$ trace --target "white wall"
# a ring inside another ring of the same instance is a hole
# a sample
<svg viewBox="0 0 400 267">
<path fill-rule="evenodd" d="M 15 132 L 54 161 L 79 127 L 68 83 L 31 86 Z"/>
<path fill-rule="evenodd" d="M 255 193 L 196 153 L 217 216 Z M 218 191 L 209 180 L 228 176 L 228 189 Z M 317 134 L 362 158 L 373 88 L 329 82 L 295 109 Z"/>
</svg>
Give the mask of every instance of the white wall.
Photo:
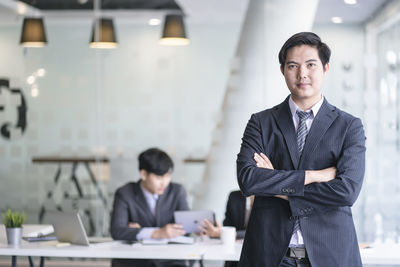
<svg viewBox="0 0 400 267">
<path fill-rule="evenodd" d="M 10 77 L 12 85 L 22 86 L 28 102 L 28 130 L 21 138 L 10 141 L 0 138 L 0 175 L 2 182 L 0 189 L 0 210 L 10 207 L 26 209 L 33 214 L 27 220 L 34 222 L 37 211 L 47 189 L 51 187 L 56 166 L 31 164 L 32 156 L 55 154 L 64 155 L 87 155 L 97 151 L 105 152 L 111 158 L 111 176 L 107 188 L 111 196 L 116 188 L 129 181 L 138 179 L 137 154 L 147 148 L 157 146 L 170 153 L 176 164 L 173 180 L 184 184 L 189 192 L 189 200 L 193 204 L 193 193 L 201 181 L 204 164 L 183 164 L 183 159 L 189 157 L 204 158 L 208 151 L 228 77 L 230 64 L 237 42 L 241 22 L 208 24 L 192 23 L 189 18 L 185 21 L 191 44 L 185 47 L 165 47 L 158 44 L 161 26 L 153 27 L 143 23 L 115 20 L 119 44 L 118 49 L 103 51 L 89 49 L 88 44 L 91 27 L 91 19 L 46 19 L 46 26 L 49 45 L 44 48 L 23 50 L 18 44 L 21 25 L 0 25 L 0 62 L 0 77 Z M 30 97 L 30 87 L 25 83 L 26 77 L 39 68 L 46 68 L 46 76 L 38 80 L 40 95 L 36 98 Z M 70 166 L 65 165 L 63 180 L 67 183 Z M 81 168 L 78 173 L 88 178 Z M 69 191 L 74 192 L 68 185 L 64 185 Z"/>
<path fill-rule="evenodd" d="M 222 219 L 226 203 L 219 201 L 222 195 L 227 197 L 231 189 L 238 189 L 236 171 L 236 158 L 240 148 L 241 140 L 247 122 L 252 114 L 281 103 L 289 93 L 279 67 L 278 55 L 280 48 L 289 37 L 297 32 L 310 30 L 314 19 L 314 14 L 318 1 L 267 0 L 251 0 L 249 4 L 242 30 L 238 47 L 236 51 L 236 63 L 231 70 L 230 82 L 227 86 L 224 103 L 221 109 L 222 115 L 217 128 L 214 133 L 212 146 L 208 158 L 206 171 L 204 177 L 205 185 L 202 192 L 200 204 L 202 208 L 213 208 L 216 212 L 218 218 Z"/>
</svg>

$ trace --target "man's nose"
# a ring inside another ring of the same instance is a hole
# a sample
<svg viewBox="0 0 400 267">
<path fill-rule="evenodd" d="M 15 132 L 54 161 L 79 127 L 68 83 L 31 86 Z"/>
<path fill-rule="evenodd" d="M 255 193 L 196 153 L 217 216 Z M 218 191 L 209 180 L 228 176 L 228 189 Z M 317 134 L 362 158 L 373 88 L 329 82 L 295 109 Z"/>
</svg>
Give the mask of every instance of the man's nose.
<svg viewBox="0 0 400 267">
<path fill-rule="evenodd" d="M 304 66 L 300 66 L 299 70 L 298 71 L 298 77 L 301 78 L 306 78 L 308 75 L 308 69 Z"/>
</svg>

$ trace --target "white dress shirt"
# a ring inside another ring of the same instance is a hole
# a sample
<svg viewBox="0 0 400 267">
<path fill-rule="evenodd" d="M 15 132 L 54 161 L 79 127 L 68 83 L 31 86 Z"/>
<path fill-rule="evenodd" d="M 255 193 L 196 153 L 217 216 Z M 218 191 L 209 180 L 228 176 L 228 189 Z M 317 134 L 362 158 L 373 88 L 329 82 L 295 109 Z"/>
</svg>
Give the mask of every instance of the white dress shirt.
<svg viewBox="0 0 400 267">
<path fill-rule="evenodd" d="M 307 112 L 312 111 L 312 112 L 311 116 L 307 119 L 306 118 L 307 134 L 308 134 L 314 119 L 316 116 L 323 102 L 324 98 L 321 94 L 321 98 L 311 109 L 307 110 L 301 110 L 292 99 L 292 96 L 290 96 L 289 101 L 289 105 L 292 116 L 293 121 L 295 130 L 297 131 L 299 124 L 299 118 L 296 112 L 298 110 Z M 301 230 L 298 230 L 297 232 L 293 234 L 291 238 L 289 247 L 304 246 L 304 241 L 302 235 Z"/>
<path fill-rule="evenodd" d="M 141 185 L 140 186 L 140 187 L 143 193 L 147 203 L 153 215 L 155 215 L 155 212 L 157 201 L 159 197 L 159 195 L 157 194 L 152 194 L 148 191 Z M 143 227 L 138 233 L 136 237 L 138 239 L 136 240 L 150 239 L 152 234 L 154 230 L 159 229 L 159 227 Z"/>
</svg>

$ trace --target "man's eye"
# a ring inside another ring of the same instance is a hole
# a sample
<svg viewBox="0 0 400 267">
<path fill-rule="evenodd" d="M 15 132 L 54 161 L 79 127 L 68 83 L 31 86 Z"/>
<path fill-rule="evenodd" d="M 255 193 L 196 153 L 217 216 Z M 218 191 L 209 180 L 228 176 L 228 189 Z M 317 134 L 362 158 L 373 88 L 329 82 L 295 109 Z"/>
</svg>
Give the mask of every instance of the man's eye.
<svg viewBox="0 0 400 267">
<path fill-rule="evenodd" d="M 312 68 L 316 66 L 316 64 L 314 63 L 309 63 L 308 66 Z"/>
<path fill-rule="evenodd" d="M 294 65 L 289 65 L 288 68 L 290 69 L 294 69 L 298 66 Z"/>
</svg>

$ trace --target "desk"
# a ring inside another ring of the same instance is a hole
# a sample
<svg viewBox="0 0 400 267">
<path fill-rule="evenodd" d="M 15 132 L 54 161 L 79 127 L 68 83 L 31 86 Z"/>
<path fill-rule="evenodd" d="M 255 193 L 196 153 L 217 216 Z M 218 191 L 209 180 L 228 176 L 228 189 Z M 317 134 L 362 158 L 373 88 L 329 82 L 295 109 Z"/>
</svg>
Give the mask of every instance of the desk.
<svg viewBox="0 0 400 267">
<path fill-rule="evenodd" d="M 379 245 L 374 245 L 370 248 L 361 249 L 360 251 L 363 264 L 366 265 L 400 265 L 400 244 L 381 244 Z"/>
<path fill-rule="evenodd" d="M 228 250 L 221 244 L 219 240 L 208 240 L 189 245 L 172 244 L 164 245 L 143 245 L 138 243 L 132 245 L 116 241 L 96 244 L 92 244 L 88 247 L 84 246 L 78 246 L 74 245 L 63 247 L 50 246 L 43 243 L 31 243 L 23 242 L 19 248 L 15 248 L 9 247 L 5 244 L 0 244 L 0 255 L 13 256 L 29 256 L 50 257 L 94 258 L 147 259 L 171 259 L 194 260 L 239 260 L 242 244 L 237 242 L 233 250 Z M 35 265 L 30 258 L 31 266 Z M 13 257 L 13 261 L 15 262 L 15 257 Z M 43 262 L 41 259 L 41 267 Z"/>
<path fill-rule="evenodd" d="M 81 163 L 85 168 L 93 185 L 96 189 L 98 198 L 102 201 L 104 210 L 107 211 L 108 209 L 107 204 L 107 200 L 105 195 L 100 188 L 96 178 L 89 165 L 89 164 L 94 163 L 108 163 L 109 159 L 105 157 L 71 157 L 49 156 L 44 157 L 33 157 L 32 160 L 33 163 L 42 164 L 58 164 L 58 168 L 55 174 L 54 179 L 54 183 L 53 188 L 48 191 L 46 195 L 46 198 L 40 210 L 39 215 L 39 222 L 42 223 L 44 215 L 46 211 L 45 205 L 47 201 L 52 201 L 52 198 L 60 177 L 62 169 L 61 168 L 62 164 L 72 164 L 72 168 L 71 172 L 70 179 L 73 183 L 77 191 L 78 195 L 78 199 L 86 199 L 89 197 L 84 195 L 82 188 L 77 177 L 76 170 Z M 95 224 L 89 209 L 85 209 L 85 212 L 88 217 L 90 226 L 89 233 L 90 235 L 94 235 L 96 232 Z M 68 192 L 64 192 L 64 198 L 66 199 L 70 197 Z M 56 208 L 59 210 L 62 210 L 61 206 Z"/>
<path fill-rule="evenodd" d="M 220 240 L 216 239 L 209 239 L 197 242 L 191 245 L 176 244 L 160 245 L 143 245 L 139 243 L 132 244 L 127 244 L 120 241 L 92 244 L 89 246 L 82 246 L 72 245 L 64 247 L 56 247 L 48 242 L 27 242 L 23 240 L 21 246 L 17 248 L 7 246 L 7 244 L 4 225 L 0 225 L 0 255 L 7 256 L 28 256 L 51 257 L 93 258 L 97 258 L 148 259 L 171 259 L 194 260 L 223 260 L 238 261 L 240 256 L 242 245 L 242 241 L 236 241 L 234 249 L 228 249 L 221 244 Z M 26 225 L 23 229 L 25 234 L 36 229 L 39 225 Z"/>
<path fill-rule="evenodd" d="M 235 261 L 239 260 L 242 243 L 237 241 L 233 250 L 228 250 L 221 244 L 219 240 L 208 240 L 198 242 L 192 245 L 181 245 L 177 244 L 161 245 L 143 245 L 138 243 L 131 245 L 116 241 L 106 243 L 94 244 L 87 247 L 73 245 L 65 247 L 58 247 L 46 245 L 45 243 L 30 243 L 23 241 L 21 247 L 17 248 L 8 247 L 4 242 L 0 242 L 0 255 L 7 256 L 28 256 L 51 257 L 93 258 L 115 258 L 158 259 L 208 260 L 219 260 L 224 261 L 226 260 Z M 400 244 L 395 244 L 391 245 L 377 245 L 371 248 L 361 249 L 361 256 L 364 265 L 400 265 Z"/>
</svg>

